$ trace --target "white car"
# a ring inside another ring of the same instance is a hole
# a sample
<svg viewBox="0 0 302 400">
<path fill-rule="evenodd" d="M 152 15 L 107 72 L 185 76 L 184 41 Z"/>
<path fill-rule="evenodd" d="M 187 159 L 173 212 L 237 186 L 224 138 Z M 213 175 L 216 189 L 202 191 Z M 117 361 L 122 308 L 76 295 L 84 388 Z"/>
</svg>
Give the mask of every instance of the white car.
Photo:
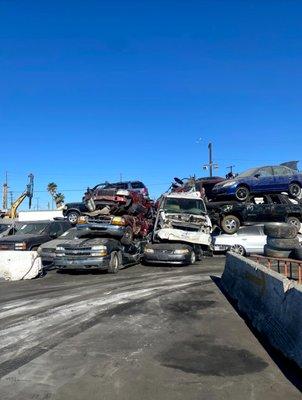
<svg viewBox="0 0 302 400">
<path fill-rule="evenodd" d="M 221 233 L 213 237 L 214 252 L 223 252 L 232 251 L 236 253 L 241 255 L 254 254 L 258 254 L 260 255 L 264 253 L 264 246 L 267 242 L 267 237 L 264 233 L 263 229 L 263 225 L 255 225 L 253 226 L 245 226 L 240 228 L 236 233 L 231 235 L 229 234 Z M 300 245 L 302 245 L 302 235 L 297 235 L 300 242 Z"/>
<path fill-rule="evenodd" d="M 214 251 L 217 252 L 221 252 L 232 251 L 238 254 L 243 255 L 255 253 L 258 254 L 263 254 L 264 250 L 264 245 L 266 244 L 267 238 L 263 231 L 263 226 L 245 226 L 240 228 L 236 233 L 231 235 L 223 233 L 213 237 Z"/>
</svg>

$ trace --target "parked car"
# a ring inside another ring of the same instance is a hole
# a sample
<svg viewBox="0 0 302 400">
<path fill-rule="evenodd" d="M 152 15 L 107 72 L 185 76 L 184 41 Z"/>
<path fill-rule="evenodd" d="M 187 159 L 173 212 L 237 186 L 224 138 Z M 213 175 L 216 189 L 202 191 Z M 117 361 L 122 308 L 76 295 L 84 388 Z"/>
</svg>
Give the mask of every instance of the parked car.
<svg viewBox="0 0 302 400">
<path fill-rule="evenodd" d="M 245 201 L 250 194 L 261 193 L 275 193 L 288 192 L 289 195 L 295 198 L 301 196 L 302 178 L 302 174 L 284 165 L 277 166 L 267 166 L 250 169 L 240 174 L 235 178 L 216 184 L 212 190 L 212 192 L 215 197 L 234 197 L 240 201 Z"/>
<path fill-rule="evenodd" d="M 17 232 L 13 236 L 4 237 L 0 239 L 0 250 L 37 250 L 40 245 L 56 238 L 62 234 L 72 226 L 68 221 L 64 220 L 55 220 L 53 221 L 25 222 L 20 224 Z"/>
<path fill-rule="evenodd" d="M 76 202 L 74 203 L 67 203 L 63 208 L 63 216 L 66 217 L 71 224 L 76 224 L 78 220 L 78 218 L 81 214 L 89 211 L 85 203 L 83 202 Z"/>
<path fill-rule="evenodd" d="M 128 181 L 124 182 L 120 182 L 112 183 L 107 182 L 99 184 L 95 186 L 91 189 L 87 187 L 87 191 L 84 195 L 83 200 L 84 203 L 88 198 L 92 198 L 96 201 L 99 196 L 103 196 L 107 192 L 108 194 L 112 190 L 116 190 L 120 189 L 138 193 L 145 197 L 149 197 L 149 193 L 147 187 L 140 181 Z"/>
<path fill-rule="evenodd" d="M 213 237 L 214 252 L 223 252 L 232 251 L 236 253 L 241 255 L 256 254 L 264 254 L 264 247 L 266 243 L 267 237 L 264 233 L 263 226 L 248 226 L 246 227 L 241 227 L 236 233 L 231 235 L 221 232 L 216 236 Z"/>
<path fill-rule="evenodd" d="M 211 202 L 206 205 L 213 224 L 220 226 L 225 233 L 232 234 L 238 231 L 240 226 L 258 223 L 273 222 L 287 222 L 295 225 L 298 231 L 300 230 L 302 218 L 302 204 L 297 202 L 295 204 L 289 199 L 287 195 L 277 194 L 268 194 L 264 195 L 250 195 L 246 201 L 247 202 Z"/>
<path fill-rule="evenodd" d="M 214 252 L 224 252 L 231 251 L 241 255 L 259 254 L 260 255 L 264 254 L 264 247 L 267 243 L 267 237 L 264 232 L 264 225 L 255 225 L 253 226 L 248 226 L 242 227 L 234 234 L 230 235 L 226 234 L 221 231 L 213 235 L 213 240 Z M 298 237 L 301 246 L 302 244 L 302 235 L 298 235 Z"/>
<path fill-rule="evenodd" d="M 77 237 L 78 231 L 75 227 L 69 229 L 55 239 L 44 243 L 39 246 L 38 251 L 42 261 L 42 265 L 45 267 L 46 266 L 52 266 L 54 262 L 55 256 L 55 251 L 57 246 L 59 245 L 63 245 L 65 243 L 69 243 L 72 239 L 73 241 Z"/>
<path fill-rule="evenodd" d="M 142 248 L 139 241 L 136 246 L 132 246 L 125 248 L 120 241 L 112 238 L 93 237 L 87 236 L 88 237 L 82 236 L 76 240 L 73 239 L 67 240 L 56 246 L 54 264 L 58 269 L 65 270 L 73 269 L 76 270 L 106 270 L 110 273 L 117 273 L 121 268 L 138 263 L 140 261 Z"/>
</svg>

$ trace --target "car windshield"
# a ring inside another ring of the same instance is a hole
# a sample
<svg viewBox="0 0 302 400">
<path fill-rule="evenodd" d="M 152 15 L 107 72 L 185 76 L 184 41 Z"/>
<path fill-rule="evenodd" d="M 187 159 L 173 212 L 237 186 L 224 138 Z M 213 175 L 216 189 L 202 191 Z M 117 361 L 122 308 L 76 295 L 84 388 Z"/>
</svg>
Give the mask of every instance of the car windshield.
<svg viewBox="0 0 302 400">
<path fill-rule="evenodd" d="M 41 234 L 46 228 L 49 224 L 47 223 L 26 223 L 17 227 L 18 234 Z"/>
<path fill-rule="evenodd" d="M 2 233 L 8 229 L 9 229 L 10 225 L 8 224 L 0 224 L 0 233 Z"/>
<path fill-rule="evenodd" d="M 72 228 L 62 234 L 58 239 L 74 239 L 76 236 L 77 232 L 78 232 L 76 228 Z"/>
<path fill-rule="evenodd" d="M 241 178 L 253 176 L 256 174 L 259 169 L 260 168 L 253 168 L 251 169 L 250 169 L 238 175 L 236 178 Z"/>
<path fill-rule="evenodd" d="M 205 207 L 203 201 L 198 199 L 175 198 L 166 198 L 164 204 L 163 208 L 165 212 L 170 213 L 183 213 L 199 215 L 207 213 L 206 212 Z"/>
</svg>

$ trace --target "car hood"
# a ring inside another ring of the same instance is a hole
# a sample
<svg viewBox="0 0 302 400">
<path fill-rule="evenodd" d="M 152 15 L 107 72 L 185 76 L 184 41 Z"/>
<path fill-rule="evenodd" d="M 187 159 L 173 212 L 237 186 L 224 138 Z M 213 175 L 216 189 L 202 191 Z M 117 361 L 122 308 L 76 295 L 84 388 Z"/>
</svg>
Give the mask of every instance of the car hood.
<svg viewBox="0 0 302 400">
<path fill-rule="evenodd" d="M 89 246 L 99 245 L 102 244 L 106 245 L 111 239 L 111 241 L 114 239 L 103 238 L 97 237 L 99 238 L 89 238 L 85 237 L 87 238 L 80 238 L 65 240 L 59 242 L 58 245 L 66 248 L 71 247 L 83 248 Z"/>
<path fill-rule="evenodd" d="M 79 239 L 59 239 L 60 238 L 49 241 L 45 243 L 40 246 L 40 249 L 45 251 L 50 250 L 52 250 L 56 248 L 56 246 L 65 244 L 66 243 L 75 242 Z"/>
<path fill-rule="evenodd" d="M 2 243 L 15 242 L 26 242 L 35 240 L 39 240 L 39 241 L 48 239 L 48 236 L 44 235 L 25 234 L 16 234 L 7 237 L 1 238 L 0 242 Z"/>
</svg>

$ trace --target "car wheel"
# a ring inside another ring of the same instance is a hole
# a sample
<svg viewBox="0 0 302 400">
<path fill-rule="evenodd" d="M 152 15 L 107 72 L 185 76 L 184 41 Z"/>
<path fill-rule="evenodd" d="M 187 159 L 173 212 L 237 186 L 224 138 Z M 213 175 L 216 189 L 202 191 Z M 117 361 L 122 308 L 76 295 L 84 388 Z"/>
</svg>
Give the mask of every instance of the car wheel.
<svg viewBox="0 0 302 400">
<path fill-rule="evenodd" d="M 71 211 L 67 213 L 67 218 L 70 223 L 74 225 L 77 223 L 78 219 L 78 218 L 80 215 L 80 213 L 76 211 Z"/>
<path fill-rule="evenodd" d="M 282 239 L 286 239 L 295 238 L 297 235 L 297 229 L 292 225 L 285 223 L 273 222 L 271 223 L 266 223 L 264 226 L 264 233 L 265 235 L 273 238 Z"/>
<path fill-rule="evenodd" d="M 120 264 L 119 257 L 117 252 L 113 252 L 112 251 L 111 256 L 109 263 L 108 272 L 114 274 L 116 274 L 118 272 Z"/>
<path fill-rule="evenodd" d="M 232 215 L 227 215 L 229 216 L 226 216 L 222 219 L 221 226 L 224 232 L 228 234 L 233 234 L 237 232 L 240 226 L 240 221 L 237 217 Z"/>
<path fill-rule="evenodd" d="M 231 245 L 230 251 L 231 251 L 242 256 L 244 256 L 246 253 L 245 249 L 242 245 L 236 244 L 232 246 Z"/>
<path fill-rule="evenodd" d="M 275 238 L 267 237 L 267 243 L 270 248 L 278 250 L 291 250 L 299 246 L 299 239 L 297 238 L 283 239 L 279 239 Z"/>
<path fill-rule="evenodd" d="M 196 255 L 194 251 L 192 249 L 190 256 L 190 265 L 193 265 L 196 261 Z"/>
<path fill-rule="evenodd" d="M 286 222 L 289 224 L 293 225 L 297 228 L 297 232 L 299 232 L 301 228 L 301 223 L 297 217 L 295 217 L 291 216 L 293 217 L 288 217 Z"/>
<path fill-rule="evenodd" d="M 291 196 L 297 198 L 295 197 L 299 197 L 301 193 L 301 188 L 299 184 L 297 183 L 293 183 L 289 185 L 289 189 L 288 191 Z"/>
<path fill-rule="evenodd" d="M 271 248 L 267 245 L 265 245 L 264 248 L 264 254 L 266 257 L 279 258 L 289 258 L 290 254 L 291 254 L 291 250 L 278 250 Z"/>
<path fill-rule="evenodd" d="M 249 193 L 249 189 L 245 186 L 239 186 L 236 190 L 235 195 L 236 199 L 240 201 L 244 201 L 247 200 L 248 197 L 250 192 Z"/>
</svg>

